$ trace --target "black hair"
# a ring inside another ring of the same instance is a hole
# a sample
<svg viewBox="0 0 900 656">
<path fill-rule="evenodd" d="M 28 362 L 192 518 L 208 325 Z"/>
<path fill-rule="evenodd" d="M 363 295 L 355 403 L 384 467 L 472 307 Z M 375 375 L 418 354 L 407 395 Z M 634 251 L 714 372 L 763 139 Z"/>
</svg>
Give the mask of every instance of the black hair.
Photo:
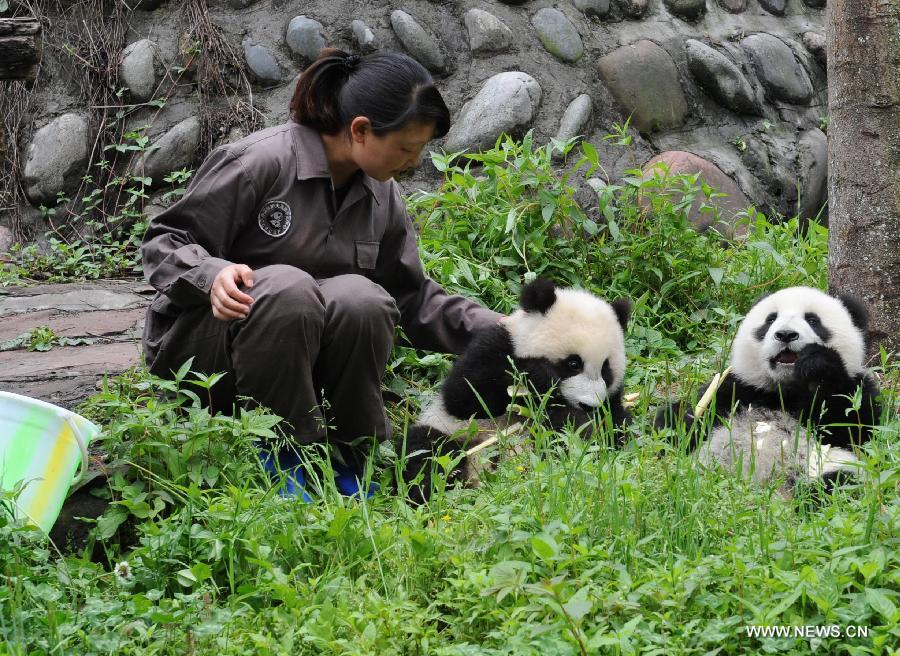
<svg viewBox="0 0 900 656">
<path fill-rule="evenodd" d="M 371 121 L 373 132 L 380 135 L 401 129 L 414 122 L 435 123 L 435 137 L 442 137 L 448 132 L 450 125 L 449 111 L 429 72 L 412 57 L 399 53 L 376 53 L 362 57 L 334 48 L 324 48 L 317 59 L 303 72 L 298 82 L 289 106 L 291 118 L 296 122 L 326 134 L 337 134 L 359 116 L 365 116 Z"/>
</svg>

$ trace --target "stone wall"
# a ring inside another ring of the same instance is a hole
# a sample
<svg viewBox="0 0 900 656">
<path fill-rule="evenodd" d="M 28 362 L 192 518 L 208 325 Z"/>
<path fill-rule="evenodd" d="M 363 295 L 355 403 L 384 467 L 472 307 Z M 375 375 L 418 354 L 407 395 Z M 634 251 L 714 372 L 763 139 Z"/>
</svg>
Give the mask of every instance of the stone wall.
<svg viewBox="0 0 900 656">
<path fill-rule="evenodd" d="M 823 0 L 557 0 L 209 0 L 209 16 L 239 60 L 227 74 L 232 84 L 220 98 L 198 81 L 197 58 L 204 56 L 188 11 L 206 4 L 198 0 L 133 0 L 119 16 L 126 24 L 119 53 L 110 54 L 118 86 L 124 90 L 123 104 L 140 105 L 165 94 L 166 104 L 132 108 L 123 121 L 149 138 L 156 150 L 130 159 L 127 170 L 152 178 L 155 188 L 169 171 L 196 166 L 210 146 L 240 137 L 246 130 L 287 121 L 287 105 L 298 75 L 324 44 L 360 53 L 384 50 L 407 51 L 433 72 L 453 114 L 454 128 L 438 147 L 454 150 L 491 146 L 502 131 L 520 135 L 532 128 L 538 141 L 583 134 L 601 152 L 606 173 L 613 177 L 651 160 L 667 162 L 674 170 L 701 171 L 709 182 L 733 194 L 733 208 L 750 201 L 767 211 L 815 216 L 826 199 L 826 97 Z M 33 93 L 38 99 L 19 138 L 20 180 L 32 207 L 51 204 L 59 192 L 75 193 L 90 159 L 97 161 L 97 108 L 87 106 L 76 82 L 78 62 L 67 61 L 65 47 L 48 55 Z M 77 31 L 76 2 L 48 3 L 50 30 L 65 25 Z M 631 116 L 632 149 L 613 148 L 603 137 Z M 217 125 L 207 110 L 218 103 L 228 108 L 242 107 L 244 120 Z M 434 186 L 439 177 L 427 162 L 405 188 Z M 30 207 L 17 208 L 36 235 L 46 219 Z M 0 230 L 11 224 L 9 208 L 0 218 Z"/>
</svg>

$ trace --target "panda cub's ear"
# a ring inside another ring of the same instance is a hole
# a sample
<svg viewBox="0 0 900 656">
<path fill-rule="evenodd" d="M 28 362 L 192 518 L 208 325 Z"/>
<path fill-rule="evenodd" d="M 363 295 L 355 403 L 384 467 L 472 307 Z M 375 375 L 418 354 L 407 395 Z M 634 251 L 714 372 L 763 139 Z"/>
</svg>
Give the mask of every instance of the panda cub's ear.
<svg viewBox="0 0 900 656">
<path fill-rule="evenodd" d="M 629 299 L 625 298 L 620 298 L 611 302 L 610 305 L 614 311 L 623 330 L 625 331 L 631 308 L 631 303 Z"/>
<path fill-rule="evenodd" d="M 543 314 L 556 302 L 555 286 L 553 282 L 544 278 L 537 278 L 522 289 L 520 296 L 520 307 L 527 312 L 537 312 Z"/>
<path fill-rule="evenodd" d="M 847 293 L 838 293 L 834 295 L 844 306 L 847 310 L 851 318 L 854 325 L 863 332 L 867 330 L 869 318 L 868 312 L 864 304 L 859 298 Z"/>
</svg>

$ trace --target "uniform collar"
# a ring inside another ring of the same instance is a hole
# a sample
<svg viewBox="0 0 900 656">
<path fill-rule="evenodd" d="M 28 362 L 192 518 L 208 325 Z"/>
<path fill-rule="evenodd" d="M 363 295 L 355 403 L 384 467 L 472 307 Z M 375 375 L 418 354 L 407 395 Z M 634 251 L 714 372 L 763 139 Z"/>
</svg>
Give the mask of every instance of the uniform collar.
<svg viewBox="0 0 900 656">
<path fill-rule="evenodd" d="M 323 142 L 319 133 L 310 127 L 292 122 L 292 135 L 297 165 L 297 180 L 304 180 L 314 178 L 331 178 Z M 354 186 L 360 182 L 371 196 L 377 200 L 374 188 L 374 180 L 360 170 L 347 182 Z"/>
</svg>

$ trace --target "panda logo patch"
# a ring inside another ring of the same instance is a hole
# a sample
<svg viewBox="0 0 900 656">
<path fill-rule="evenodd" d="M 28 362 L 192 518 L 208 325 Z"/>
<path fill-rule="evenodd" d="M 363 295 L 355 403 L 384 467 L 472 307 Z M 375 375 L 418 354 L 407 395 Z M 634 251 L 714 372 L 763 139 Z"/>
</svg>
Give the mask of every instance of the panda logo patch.
<svg viewBox="0 0 900 656">
<path fill-rule="evenodd" d="M 261 230 L 271 237 L 281 237 L 287 233 L 291 225 L 292 217 L 291 208 L 286 202 L 278 200 L 273 200 L 265 203 L 260 211 L 258 215 L 258 223 Z"/>
</svg>

